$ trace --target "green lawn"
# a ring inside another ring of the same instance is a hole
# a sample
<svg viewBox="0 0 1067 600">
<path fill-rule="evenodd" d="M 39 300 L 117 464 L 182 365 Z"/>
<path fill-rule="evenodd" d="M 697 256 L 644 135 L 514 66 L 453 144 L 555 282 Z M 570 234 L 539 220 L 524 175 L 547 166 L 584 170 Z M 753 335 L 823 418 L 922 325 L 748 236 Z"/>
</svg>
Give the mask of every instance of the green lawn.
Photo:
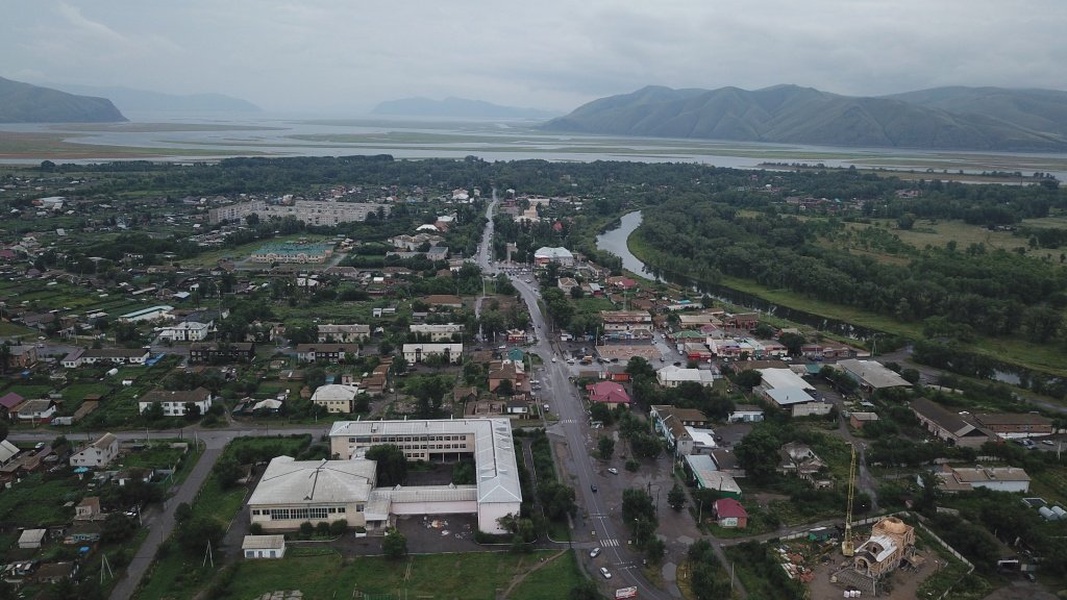
<svg viewBox="0 0 1067 600">
<path fill-rule="evenodd" d="M 553 556 L 549 551 L 525 555 L 478 553 L 414 556 L 400 562 L 392 562 L 380 557 L 362 557 L 343 559 L 337 556 L 287 558 L 281 561 L 242 561 L 227 597 L 252 598 L 276 590 L 301 590 L 305 598 L 351 597 L 354 592 L 437 600 L 456 599 L 493 599 L 521 575 L 528 574 L 508 597 L 521 600 L 536 600 L 548 598 L 566 598 L 569 591 L 581 578 L 572 553 L 565 554 L 539 569 L 527 574 L 533 568 L 541 565 L 540 559 Z"/>
<path fill-rule="evenodd" d="M 85 483 L 72 475 L 47 481 L 42 474 L 31 474 L 0 494 L 0 521 L 27 527 L 42 527 L 67 523 L 74 516 L 73 508 L 63 507 L 68 502 L 78 502 L 85 494 Z"/>
</svg>

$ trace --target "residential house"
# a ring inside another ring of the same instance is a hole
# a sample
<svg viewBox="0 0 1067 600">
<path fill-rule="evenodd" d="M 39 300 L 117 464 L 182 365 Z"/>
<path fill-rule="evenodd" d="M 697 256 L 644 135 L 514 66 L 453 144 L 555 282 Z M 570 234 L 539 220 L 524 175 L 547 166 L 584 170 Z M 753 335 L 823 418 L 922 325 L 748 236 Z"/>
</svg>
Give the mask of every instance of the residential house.
<svg viewBox="0 0 1067 600">
<path fill-rule="evenodd" d="M 342 343 L 349 344 L 362 342 L 370 338 L 371 332 L 370 325 L 366 324 L 322 324 L 317 326 L 317 341 L 320 343 Z"/>
<path fill-rule="evenodd" d="M 715 372 L 705 369 L 693 369 L 685 368 L 673 365 L 669 365 L 662 368 L 657 371 L 657 380 L 661 386 L 669 388 L 674 388 L 686 382 L 690 382 L 697 383 L 704 386 L 713 386 L 716 376 Z"/>
<path fill-rule="evenodd" d="M 604 325 L 603 333 L 606 339 L 620 340 L 641 339 L 649 339 L 653 337 L 654 323 L 651 315 L 648 311 L 634 310 L 626 310 L 622 311 L 601 311 L 600 315 Z"/>
<path fill-rule="evenodd" d="M 119 455 L 119 442 L 116 436 L 110 433 L 106 433 L 99 438 L 83 447 L 70 456 L 70 465 L 74 467 L 86 467 L 99 469 L 106 466 Z"/>
<path fill-rule="evenodd" d="M 32 581 L 38 584 L 54 585 L 64 580 L 73 578 L 77 574 L 79 569 L 77 563 L 70 561 L 62 561 L 60 562 L 51 562 L 40 565 L 32 577 Z"/>
<path fill-rule="evenodd" d="M 210 391 L 203 387 L 199 387 L 193 390 L 182 391 L 153 390 L 143 395 L 138 402 L 139 412 L 143 413 L 154 404 L 161 404 L 163 409 L 163 415 L 168 417 L 175 416 L 180 417 L 186 415 L 187 405 L 198 409 L 201 415 L 205 414 L 212 405 L 213 397 Z"/>
<path fill-rule="evenodd" d="M 490 367 L 488 374 L 488 391 L 495 392 L 500 386 L 505 381 L 509 382 L 513 392 L 523 390 L 528 392 L 528 386 L 524 385 L 526 381 L 524 366 L 521 362 L 508 360 L 504 360 L 497 363 L 493 363 Z"/>
<path fill-rule="evenodd" d="M 150 357 L 149 349 L 143 348 L 130 349 L 124 348 L 102 348 L 100 349 L 88 349 L 84 351 L 81 357 L 81 363 L 90 365 L 100 363 L 108 363 L 122 365 L 144 365 Z"/>
<path fill-rule="evenodd" d="M 423 336 L 427 336 L 430 342 L 438 343 L 452 341 L 456 335 L 462 336 L 464 328 L 462 324 L 449 323 L 447 324 L 410 324 L 409 329 L 410 333 L 414 334 L 420 339 L 424 339 Z"/>
<path fill-rule="evenodd" d="M 79 348 L 75 348 L 62 359 L 60 364 L 64 368 L 77 368 L 81 366 L 83 362 L 83 356 L 85 352 L 85 349 Z"/>
<path fill-rule="evenodd" d="M 249 342 L 227 343 L 216 343 L 206 344 L 194 344 L 190 346 L 189 362 L 193 364 L 247 363 L 252 361 L 255 357 L 256 347 L 255 343 Z"/>
<path fill-rule="evenodd" d="M 579 287 L 579 283 L 574 279 L 570 277 L 560 277 L 557 281 L 557 287 L 567 295 L 569 296 L 571 292 L 575 287 Z"/>
<path fill-rule="evenodd" d="M 703 454 L 699 455 L 687 455 L 682 457 L 682 465 L 685 472 L 698 489 L 714 490 L 721 496 L 737 499 L 741 497 L 742 492 L 732 474 L 718 470 L 712 456 Z"/>
<path fill-rule="evenodd" d="M 781 447 L 779 453 L 781 460 L 777 470 L 781 473 L 794 475 L 807 481 L 817 488 L 833 487 L 833 482 L 822 474 L 827 468 L 826 463 L 820 459 L 808 445 L 798 442 L 789 442 Z"/>
<path fill-rule="evenodd" d="M 459 343 L 418 343 L 414 344 L 404 344 L 402 350 L 404 358 L 411 364 L 421 363 L 431 356 L 442 356 L 447 362 L 454 363 L 459 363 L 462 357 L 463 344 Z"/>
<path fill-rule="evenodd" d="M 326 409 L 329 414 L 349 414 L 353 412 L 355 400 L 360 392 L 359 386 L 338 384 L 328 384 L 317 387 L 311 398 L 312 403 Z"/>
<path fill-rule="evenodd" d="M 736 329 L 749 330 L 755 329 L 759 321 L 759 314 L 751 311 L 746 313 L 728 314 L 723 315 L 723 325 Z"/>
<path fill-rule="evenodd" d="M 101 508 L 100 498 L 96 496 L 84 497 L 79 504 L 75 506 L 75 513 L 74 520 L 79 521 L 89 521 L 100 520 L 105 518 Z"/>
<path fill-rule="evenodd" d="M 5 466 L 11 463 L 18 455 L 21 451 L 18 447 L 6 439 L 0 442 L 0 466 Z"/>
<path fill-rule="evenodd" d="M 718 527 L 733 528 L 743 529 L 747 527 L 747 512 L 738 500 L 731 498 L 722 498 L 715 501 L 713 505 L 713 509 Z"/>
<path fill-rule="evenodd" d="M 210 324 L 188 321 L 162 327 L 159 335 L 160 339 L 169 341 L 196 342 L 205 340 L 208 336 L 211 330 Z"/>
<path fill-rule="evenodd" d="M 696 409 L 675 407 L 671 405 L 652 405 L 649 418 L 653 421 L 655 431 L 663 437 L 676 456 L 682 456 L 694 454 L 709 454 L 716 446 L 713 431 L 707 428 L 710 422 L 708 418 L 703 412 Z"/>
<path fill-rule="evenodd" d="M 763 421 L 764 417 L 763 409 L 756 405 L 746 404 L 737 404 L 726 420 L 731 423 L 746 422 L 758 422 Z"/>
<path fill-rule="evenodd" d="M 298 359 L 304 362 L 311 362 L 324 361 L 336 364 L 345 361 L 348 356 L 358 357 L 360 354 L 359 344 L 323 343 L 317 344 L 299 344 L 295 347 Z"/>
<path fill-rule="evenodd" d="M 77 521 L 68 529 L 66 541 L 70 543 L 90 543 L 99 541 L 101 536 L 102 528 L 102 523 L 98 521 Z"/>
<path fill-rule="evenodd" d="M 27 401 L 20 405 L 17 411 L 17 418 L 22 421 L 47 422 L 55 415 L 57 408 L 56 402 L 51 399 L 37 399 Z"/>
<path fill-rule="evenodd" d="M 590 403 L 606 403 L 614 406 L 623 405 L 630 405 L 631 399 L 621 384 L 613 381 L 602 381 L 592 384 L 586 386 Z"/>
<path fill-rule="evenodd" d="M 19 407 L 26 400 L 21 396 L 14 392 L 9 392 L 0 398 L 0 409 L 10 415 L 14 415 Z"/>
<path fill-rule="evenodd" d="M 21 370 L 33 367 L 38 361 L 38 354 L 36 346 L 32 345 L 12 345 L 8 347 L 7 363 L 6 368 L 14 370 Z"/>
</svg>

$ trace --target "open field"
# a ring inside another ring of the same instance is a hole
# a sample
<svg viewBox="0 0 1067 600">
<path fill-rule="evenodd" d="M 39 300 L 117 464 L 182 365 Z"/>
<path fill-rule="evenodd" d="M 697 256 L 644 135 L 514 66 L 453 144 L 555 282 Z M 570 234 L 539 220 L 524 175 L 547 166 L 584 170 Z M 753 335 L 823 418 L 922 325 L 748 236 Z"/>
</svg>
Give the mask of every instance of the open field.
<svg viewBox="0 0 1067 600">
<path fill-rule="evenodd" d="M 234 598 L 253 598 L 270 591 L 299 589 L 306 598 L 350 597 L 356 591 L 372 594 L 388 594 L 428 600 L 479 599 L 490 600 L 520 577 L 526 576 L 512 591 L 510 598 L 524 600 L 537 600 L 547 598 L 566 598 L 569 592 L 581 579 L 572 553 L 566 553 L 539 570 L 529 572 L 553 553 L 537 552 L 524 555 L 489 553 L 413 556 L 400 563 L 389 561 L 381 557 L 362 557 L 347 560 L 337 556 L 297 557 L 276 561 L 244 561 L 240 563 L 231 592 Z"/>
<path fill-rule="evenodd" d="M 217 155 L 218 152 L 207 152 L 187 149 L 163 148 L 142 148 L 71 142 L 66 140 L 75 137 L 70 134 L 50 133 L 5 132 L 0 138 L 0 159 L 19 159 L 47 157 L 52 160 L 107 159 L 128 159 L 133 158 L 144 159 L 153 158 L 164 159 L 169 156 L 187 156 L 192 154 Z"/>
</svg>

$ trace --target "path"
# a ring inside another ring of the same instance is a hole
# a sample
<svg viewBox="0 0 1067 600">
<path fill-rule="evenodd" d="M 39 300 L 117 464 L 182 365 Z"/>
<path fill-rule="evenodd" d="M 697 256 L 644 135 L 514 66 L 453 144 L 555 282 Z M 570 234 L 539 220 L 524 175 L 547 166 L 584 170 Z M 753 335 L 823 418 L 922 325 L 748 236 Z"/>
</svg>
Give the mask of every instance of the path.
<svg viewBox="0 0 1067 600">
<path fill-rule="evenodd" d="M 159 548 L 167 537 L 172 533 L 175 523 L 174 514 L 177 506 L 183 503 L 191 504 L 212 470 L 222 451 L 222 447 L 207 447 L 203 453 L 187 479 L 178 489 L 174 496 L 164 501 L 161 513 L 156 513 L 147 518 L 145 523 L 149 533 L 126 569 L 124 577 L 118 581 L 110 596 L 111 600 L 125 600 L 131 598 L 154 559 Z"/>
<path fill-rule="evenodd" d="M 532 568 L 514 578 L 509 585 L 504 591 L 502 595 L 503 598 L 508 598 L 515 587 L 523 582 L 526 578 L 526 577 L 542 568 L 569 551 L 569 548 L 559 551 L 555 554 L 540 562 Z"/>
</svg>

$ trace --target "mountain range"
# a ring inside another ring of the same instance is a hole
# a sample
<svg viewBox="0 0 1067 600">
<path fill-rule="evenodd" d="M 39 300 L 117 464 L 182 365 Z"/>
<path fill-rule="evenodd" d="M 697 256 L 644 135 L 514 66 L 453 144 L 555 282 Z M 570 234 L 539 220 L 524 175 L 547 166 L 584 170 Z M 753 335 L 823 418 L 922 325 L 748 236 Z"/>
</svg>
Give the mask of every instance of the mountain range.
<svg viewBox="0 0 1067 600">
<path fill-rule="evenodd" d="M 371 114 L 387 116 L 431 117 L 523 119 L 546 119 L 560 114 L 531 108 L 522 108 L 499 105 L 483 101 L 452 97 L 437 100 L 421 97 L 415 97 L 381 102 L 371 110 Z"/>
<path fill-rule="evenodd" d="M 76 95 L 52 89 L 10 80 L 0 77 L 0 122 L 9 123 L 121 122 L 127 120 L 111 101 L 106 98 Z"/>
<path fill-rule="evenodd" d="M 803 144 L 830 146 L 911 148 L 918 149 L 1007 151 L 1067 151 L 1067 92 L 1035 89 L 1020 90 L 989 87 L 944 87 L 879 97 L 851 97 L 793 85 L 780 85 L 752 91 L 731 87 L 709 90 L 649 86 L 629 94 L 601 98 L 583 105 L 567 115 L 549 121 L 540 127 L 549 131 L 656 137 L 714 139 L 734 141 Z"/>
<path fill-rule="evenodd" d="M 244 113 L 261 112 L 261 107 L 245 100 L 222 94 L 202 94 L 178 95 L 120 87 L 108 87 L 66 84 L 53 84 L 52 87 L 71 93 L 109 98 L 121 111 L 128 112 L 154 111 L 173 112 L 240 112 Z"/>
</svg>

